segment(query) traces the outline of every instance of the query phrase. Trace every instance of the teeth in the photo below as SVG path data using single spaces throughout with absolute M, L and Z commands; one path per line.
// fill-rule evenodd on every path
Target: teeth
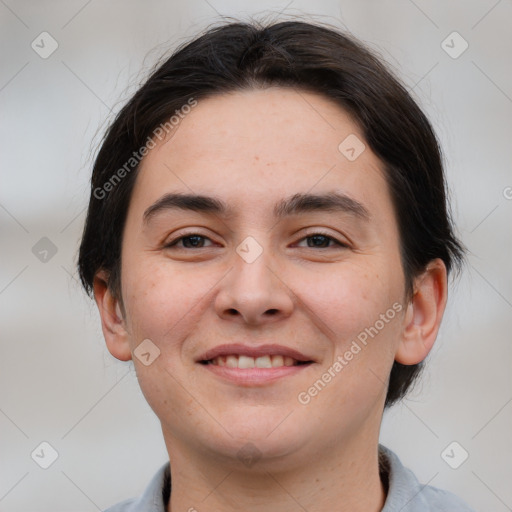
M 277 367 L 284 366 L 284 360 L 283 356 L 278 355 L 274 355 L 271 359 L 272 359 L 272 365 L 273 367 Z
M 238 356 L 236 355 L 229 355 L 227 356 L 220 356 L 211 360 L 211 364 L 231 368 L 238 368 L 242 369 L 255 368 L 273 368 L 287 366 L 293 366 L 297 364 L 297 361 L 290 357 L 278 355 L 268 355 L 260 356 L 256 358 L 243 355 Z
M 242 355 L 238 357 L 238 368 L 254 368 L 255 364 L 255 358 Z
M 262 356 L 255 359 L 255 366 L 259 368 L 272 368 L 271 356 Z
M 238 358 L 235 356 L 227 356 L 226 359 L 226 365 L 227 367 L 236 368 L 238 367 Z M 214 359 L 216 360 L 220 359 L 218 358 Z

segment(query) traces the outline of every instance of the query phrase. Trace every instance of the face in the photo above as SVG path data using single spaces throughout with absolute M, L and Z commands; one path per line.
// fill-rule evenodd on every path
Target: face
M 209 454 L 213 457 L 233 457 L 249 442 L 268 458 L 291 460 L 330 452 L 334 442 L 378 435 L 388 378 L 404 325 L 404 278 L 400 259 L 398 227 L 382 166 L 368 146 L 358 155 L 365 140 L 358 126 L 335 103 L 314 94 L 278 88 L 233 93 L 199 101 L 167 141 L 157 144 L 142 161 L 128 212 L 122 247 L 123 340 L 132 354 L 145 339 L 145 363 L 132 356 L 143 393 L 160 420 L 168 446 Z M 175 194 L 208 196 L 216 201 L 179 201 Z

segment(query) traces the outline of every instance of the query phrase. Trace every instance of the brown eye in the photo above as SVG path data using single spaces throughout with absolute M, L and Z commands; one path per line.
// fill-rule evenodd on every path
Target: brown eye
M 329 237 L 322 235 L 315 235 L 307 237 L 308 243 L 308 247 L 328 247 L 332 239 Z
M 336 246 L 341 247 L 348 247 L 347 245 L 341 242 L 329 235 L 322 233 L 314 233 L 305 237 L 300 241 L 307 240 L 307 248 L 332 248 Z M 334 244 L 329 245 L 332 241 Z
M 169 243 L 164 247 L 168 248 L 173 247 L 189 249 L 200 248 L 206 247 L 204 246 L 205 240 L 211 240 L 204 236 L 197 234 L 190 234 L 188 235 L 182 236 L 173 241 Z M 182 244 L 180 247 L 180 241 Z

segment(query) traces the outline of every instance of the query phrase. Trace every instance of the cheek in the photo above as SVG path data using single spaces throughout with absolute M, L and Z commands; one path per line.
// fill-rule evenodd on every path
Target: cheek
M 295 278 L 296 282 L 294 290 L 308 308 L 321 323 L 324 332 L 331 338 L 344 341 L 348 341 L 359 334 L 379 320 L 381 314 L 385 314 L 400 297 L 400 283 L 393 282 L 390 270 L 380 269 L 372 269 L 365 265 L 343 264 L 335 271 L 326 271 L 313 275 L 305 273 L 302 279 Z
M 314 376 L 303 383 L 297 395 L 298 407 L 306 424 L 311 421 L 311 415 L 321 418 L 319 428 L 356 434 L 371 414 L 376 414 L 374 422 L 378 423 L 386 393 L 389 375 L 394 359 L 394 348 L 399 336 L 402 305 L 399 301 L 401 289 L 393 269 L 371 267 L 369 258 L 359 264 L 340 264 L 336 270 L 317 274 L 304 273 L 301 279 L 296 278 L 294 290 L 304 304 L 303 310 L 324 336 L 318 335 L 319 343 L 329 344 L 328 356 Z
M 401 281 L 396 279 L 396 274 L 391 269 L 369 270 L 368 266 L 347 265 L 345 269 L 340 268 L 338 272 L 331 272 L 324 276 L 318 276 L 309 282 L 303 282 L 299 295 L 311 313 L 309 318 L 316 318 L 316 323 L 329 340 L 330 347 L 329 354 L 330 359 L 323 364 L 321 373 L 330 373 L 324 377 L 332 384 L 320 400 L 329 403 L 325 407 L 357 409 L 361 407 L 362 397 L 369 403 L 381 398 L 385 390 L 400 333 L 402 313 L 404 306 L 401 302 Z
M 169 261 L 163 261 L 161 256 L 144 257 L 137 261 L 126 259 L 126 278 L 123 284 L 123 291 L 132 351 L 145 339 L 149 339 L 158 347 L 161 356 L 158 360 L 159 366 L 164 367 L 176 377 L 183 378 L 193 370 L 192 355 L 197 354 L 198 344 L 204 344 L 212 324 L 216 319 L 213 309 L 213 300 L 227 268 L 210 266 L 176 265 Z M 136 359 L 133 364 L 141 366 Z
M 198 282 L 187 273 L 178 272 L 161 263 L 157 264 L 155 258 L 155 262 L 147 261 L 132 262 L 127 259 L 123 283 L 123 291 L 125 298 L 125 305 L 132 341 L 136 346 L 142 339 L 149 338 L 162 349 L 163 339 L 176 339 L 181 324 L 186 323 L 187 314 L 191 311 L 201 298 L 201 289 L 197 288 Z
M 183 343 L 194 327 L 196 320 L 193 314 L 207 290 L 206 284 L 201 285 L 199 278 L 188 273 L 177 271 L 160 262 L 156 264 L 156 260 L 152 262 L 147 260 L 137 262 L 126 259 L 126 269 L 123 289 L 132 353 L 143 340 L 149 339 L 158 349 L 158 355 L 150 365 L 146 366 L 135 356 L 133 360 L 141 390 L 149 404 L 159 417 L 163 411 L 170 415 L 178 415 L 193 409 L 194 404 L 190 396 L 183 391 L 182 383 L 191 372 L 190 362 L 186 357 L 182 357 Z

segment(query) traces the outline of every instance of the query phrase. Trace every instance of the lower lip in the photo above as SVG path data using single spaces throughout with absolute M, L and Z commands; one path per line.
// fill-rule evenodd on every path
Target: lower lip
M 235 368 L 210 364 L 201 364 L 205 369 L 224 379 L 234 382 L 239 385 L 249 386 L 266 384 L 282 378 L 295 375 L 309 368 L 312 364 L 307 364 L 292 366 L 287 366 L 271 368 L 249 368 L 245 369 Z

